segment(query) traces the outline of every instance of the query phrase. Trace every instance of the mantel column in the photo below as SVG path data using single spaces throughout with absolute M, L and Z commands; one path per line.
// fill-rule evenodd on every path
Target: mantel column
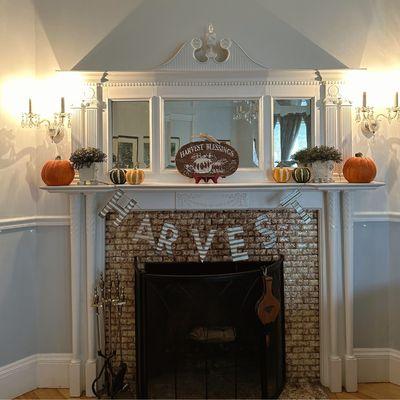
M 81 238 L 82 202 L 83 195 L 79 194 L 70 194 L 70 231 L 71 253 L 71 311 L 72 317 L 72 357 L 70 365 L 70 373 L 69 380 L 70 396 L 75 397 L 80 397 L 81 393 L 81 360 L 80 337 L 80 296 L 81 272 L 82 268 L 81 263 L 82 259 Z
M 85 377 L 86 397 L 94 397 L 94 394 L 92 390 L 92 383 L 96 377 L 96 350 L 95 317 L 95 312 L 92 305 L 93 297 L 93 292 L 95 284 L 96 274 L 96 219 L 97 215 L 96 210 L 96 193 L 85 194 L 86 200 L 86 274 L 87 278 L 86 283 L 86 296 L 87 318 L 87 340 L 88 351 L 85 369 Z
M 329 298 L 329 318 L 330 340 L 329 363 L 329 388 L 331 392 L 342 392 L 342 361 L 339 355 L 338 348 L 338 275 L 341 265 L 341 261 L 338 255 L 339 244 L 337 224 L 340 224 L 339 207 L 339 191 L 326 191 L 327 209 L 327 248 L 328 274 L 329 282 L 328 286 Z
M 345 388 L 347 392 L 356 392 L 358 387 L 357 382 L 357 360 L 354 355 L 353 348 L 353 300 L 354 282 L 353 275 L 354 271 L 353 264 L 353 232 L 352 209 L 352 195 L 350 191 L 343 191 L 341 195 L 341 206 L 343 222 L 343 234 L 342 238 L 343 252 L 343 276 L 344 296 L 345 318 L 345 355 L 344 359 L 345 375 Z

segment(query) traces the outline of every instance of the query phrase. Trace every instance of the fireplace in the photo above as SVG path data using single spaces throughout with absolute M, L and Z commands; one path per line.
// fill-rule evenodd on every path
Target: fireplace
M 72 396 L 80 396 L 83 387 L 89 396 L 93 394 L 91 386 L 97 372 L 95 312 L 91 304 L 97 271 L 104 271 L 107 275 L 118 271 L 126 285 L 126 304 L 122 317 L 122 357 L 127 366 L 126 378 L 132 388 L 136 384 L 136 329 L 134 275 L 132 269 L 135 255 L 148 262 L 198 262 L 200 257 L 193 239 L 187 232 L 193 225 L 204 233 L 212 229 L 219 229 L 206 259 L 218 262 L 231 260 L 229 244 L 224 233 L 227 227 L 248 224 L 245 238 L 249 261 L 256 262 L 274 259 L 280 254 L 284 254 L 286 373 L 287 383 L 306 385 L 320 382 L 334 392 L 341 391 L 343 383 L 349 392 L 357 389 L 357 361 L 353 354 L 352 295 L 352 257 L 351 190 L 371 189 L 382 184 L 358 185 L 338 182 L 334 184 L 308 185 L 301 189 L 303 196 L 302 204 L 312 221 L 305 224 L 294 210 L 279 208 L 279 193 L 289 190 L 289 186 L 266 183 L 258 187 L 248 186 L 203 186 L 145 185 L 140 188 L 126 186 L 127 191 L 140 201 L 141 209 L 130 214 L 117 230 L 114 225 L 117 214 L 108 214 L 105 222 L 98 217 L 98 209 L 104 206 L 104 195 L 114 190 L 112 186 L 104 185 L 81 187 L 44 187 L 50 193 L 69 193 L 71 212 L 71 229 L 72 355 L 69 384 Z M 167 254 L 159 254 L 151 244 L 143 242 L 133 243 L 133 237 L 145 215 L 149 215 L 155 234 L 154 240 L 158 241 L 161 228 L 165 222 L 173 221 L 182 233 L 175 243 L 173 259 Z M 264 239 L 252 228 L 260 214 L 267 214 L 269 222 L 276 234 L 276 245 L 268 250 L 263 247 Z M 220 200 L 226 204 L 226 209 L 221 211 Z M 120 362 L 118 354 L 115 361 Z
M 275 398 L 279 396 L 285 381 L 285 361 L 283 257 L 276 261 L 266 262 L 145 263 L 136 266 L 136 334 L 137 392 L 138 398 Z

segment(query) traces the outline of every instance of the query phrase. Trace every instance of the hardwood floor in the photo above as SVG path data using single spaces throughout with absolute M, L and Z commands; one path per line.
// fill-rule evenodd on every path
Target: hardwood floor
M 358 383 L 358 393 L 348 393 L 344 392 L 340 393 L 331 393 L 332 396 L 331 399 L 400 399 L 400 386 L 396 385 L 392 383 Z
M 394 384 L 388 383 L 360 383 L 358 386 L 358 392 L 354 393 L 348 393 L 344 392 L 338 393 L 330 393 L 330 398 L 333 399 L 400 399 L 400 386 Z
M 55 389 L 39 388 L 26 393 L 16 398 L 19 399 L 68 399 L 70 398 L 69 393 L 69 389 Z
M 348 393 L 344 392 L 340 393 L 329 393 L 329 398 L 334 399 L 400 399 L 400 386 L 389 383 L 366 383 L 364 384 L 359 384 L 359 391 L 356 393 Z M 16 398 L 19 399 L 45 399 L 49 400 L 56 399 L 70 399 L 68 389 L 35 389 Z

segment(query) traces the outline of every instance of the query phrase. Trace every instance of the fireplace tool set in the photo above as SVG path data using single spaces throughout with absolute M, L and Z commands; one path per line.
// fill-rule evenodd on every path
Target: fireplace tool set
M 123 307 L 126 303 L 125 294 L 125 288 L 121 282 L 120 276 L 117 271 L 114 276 L 104 277 L 101 273 L 97 284 L 94 289 L 93 304 L 96 314 L 97 339 L 98 347 L 98 356 L 103 360 L 103 364 L 98 375 L 92 384 L 92 390 L 97 398 L 113 398 L 118 394 L 127 389 L 128 385 L 124 381 L 127 368 L 127 364 L 123 361 L 122 352 L 122 339 L 121 320 Z M 115 334 L 112 328 L 112 321 L 116 321 L 118 339 L 115 341 Z M 119 354 L 119 365 L 115 367 L 115 360 L 117 352 L 117 345 Z M 107 333 L 108 344 L 105 339 Z

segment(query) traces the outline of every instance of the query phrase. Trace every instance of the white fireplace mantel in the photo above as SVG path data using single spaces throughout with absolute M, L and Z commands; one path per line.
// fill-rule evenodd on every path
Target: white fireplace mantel
M 238 190 L 251 191 L 285 191 L 289 190 L 314 191 L 338 191 L 375 189 L 384 185 L 384 182 L 358 183 L 349 183 L 346 181 L 338 181 L 331 183 L 311 183 L 301 184 L 289 182 L 289 183 L 279 183 L 266 181 L 264 182 L 238 183 L 234 182 L 231 183 L 221 182 L 217 184 L 209 183 L 185 183 L 145 182 L 139 185 L 130 185 L 126 184 L 122 185 L 105 184 L 87 185 L 74 184 L 67 186 L 43 186 L 40 188 L 51 193 L 66 193 L 70 194 L 79 193 L 95 193 L 110 192 L 118 189 L 122 189 L 130 193 L 162 190 L 171 192 L 178 191 L 234 191 Z
M 70 390 L 71 396 L 79 397 L 84 389 L 87 396 L 94 396 L 90 386 L 96 375 L 97 364 L 94 309 L 91 305 L 96 276 L 105 266 L 105 223 L 98 213 L 111 193 L 118 188 L 122 188 L 128 197 L 136 198 L 140 210 L 241 209 L 272 209 L 279 206 L 279 201 L 284 193 L 298 189 L 302 192 L 300 204 L 306 208 L 319 210 L 320 276 L 320 368 L 321 383 L 326 386 L 333 392 L 340 392 L 343 385 L 348 392 L 357 391 L 357 362 L 353 350 L 353 233 L 351 193 L 357 190 L 369 190 L 382 187 L 384 183 L 374 182 L 367 184 L 351 184 L 343 182 L 324 184 L 309 184 L 301 185 L 292 183 L 282 184 L 265 182 L 257 184 L 158 184 L 146 183 L 138 186 L 122 185 L 95 185 L 45 186 L 41 188 L 51 193 L 61 193 L 69 195 L 70 203 L 72 327 L 72 357 L 70 369 Z M 338 322 L 342 317 L 345 322 L 343 330 Z

